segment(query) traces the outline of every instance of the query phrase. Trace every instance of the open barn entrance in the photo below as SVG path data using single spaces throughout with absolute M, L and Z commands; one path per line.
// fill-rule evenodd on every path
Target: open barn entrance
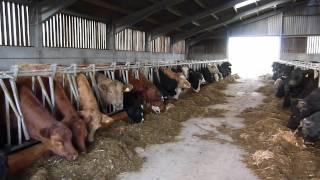
M 238 73 L 241 77 L 246 78 L 254 78 L 264 74 L 271 73 L 271 66 L 273 61 L 279 60 L 280 54 L 280 37 L 276 37 L 230 37 L 228 43 L 229 59 L 233 66 L 233 73 Z

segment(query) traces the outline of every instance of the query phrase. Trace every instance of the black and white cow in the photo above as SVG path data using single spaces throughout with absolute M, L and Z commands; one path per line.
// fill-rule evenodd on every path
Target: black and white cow
M 211 73 L 208 67 L 202 67 L 199 72 L 203 75 L 204 78 L 207 83 L 213 83 L 215 81 L 214 74 Z
M 287 127 L 294 130 L 297 129 L 302 119 L 318 111 L 320 111 L 320 88 L 316 89 L 310 94 L 303 99 L 298 100 L 298 101 L 297 105 L 293 106 L 292 110 L 292 114 L 288 122 Z
M 231 74 L 232 70 L 231 72 L 231 68 L 232 64 L 229 62 L 224 62 L 220 65 L 218 65 L 219 72 L 221 73 L 223 77 L 226 77 Z
M 170 78 L 166 75 L 164 74 L 162 70 L 158 69 L 155 69 L 153 72 L 153 82 L 154 84 L 159 90 L 162 94 L 164 98 L 165 99 L 169 99 L 167 98 L 172 97 L 176 95 L 176 93 L 175 89 L 177 88 L 178 84 L 176 80 Z
M 129 117 L 129 121 L 133 123 L 140 123 L 144 121 L 144 108 L 142 100 L 139 97 L 138 93 L 134 92 L 135 91 L 131 91 L 129 92 L 124 92 L 123 108 L 127 113 Z
M 194 70 L 190 69 L 189 70 L 188 81 L 189 81 L 193 90 L 194 91 L 198 93 L 200 91 L 200 87 L 201 85 L 206 83 L 206 82 L 203 76 L 200 72 L 195 72 Z

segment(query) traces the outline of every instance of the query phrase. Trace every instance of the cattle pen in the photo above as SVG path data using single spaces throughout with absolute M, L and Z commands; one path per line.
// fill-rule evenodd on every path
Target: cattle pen
M 43 180 L 68 179 L 120 179 L 163 180 L 193 179 L 202 180 L 223 179 L 320 179 L 320 0 L 314 0 L 104 0 L 0 0 L 0 180 L 21 179 Z

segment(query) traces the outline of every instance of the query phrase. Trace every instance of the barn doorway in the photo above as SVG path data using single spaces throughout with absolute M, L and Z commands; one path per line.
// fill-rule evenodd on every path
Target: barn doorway
M 267 37 L 230 37 L 228 43 L 228 53 L 229 59 L 232 64 L 232 69 L 233 73 L 237 73 L 243 78 L 255 78 L 261 75 L 267 74 L 271 74 L 272 70 L 271 66 L 273 61 L 279 60 L 280 56 L 280 37 L 271 36 Z

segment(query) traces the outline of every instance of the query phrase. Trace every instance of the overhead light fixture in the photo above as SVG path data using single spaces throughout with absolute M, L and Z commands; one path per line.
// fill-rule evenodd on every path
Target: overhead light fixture
M 260 0 L 248 0 L 244 1 L 235 5 L 234 8 L 235 9 L 236 9 L 246 6 L 250 4 L 256 3 Z

